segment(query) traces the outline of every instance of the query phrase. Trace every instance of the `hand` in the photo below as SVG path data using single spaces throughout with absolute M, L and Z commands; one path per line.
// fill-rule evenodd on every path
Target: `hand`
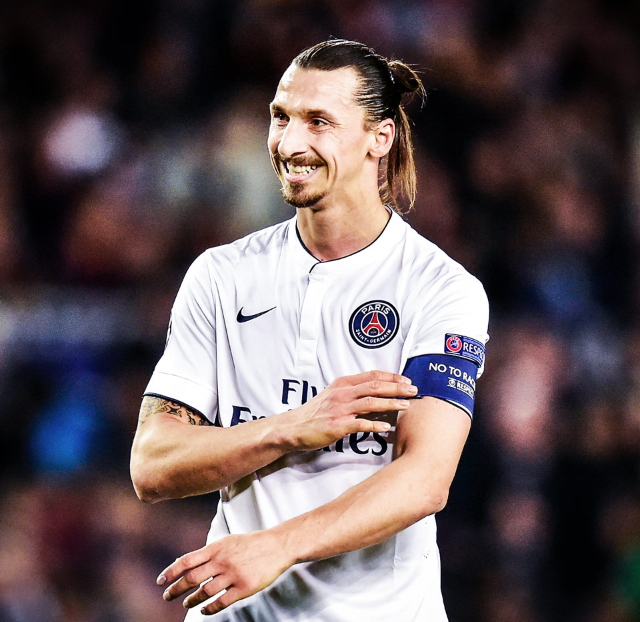
M 288 433 L 293 450 L 309 451 L 322 448 L 354 432 L 387 432 L 390 428 L 390 423 L 361 417 L 368 414 L 407 410 L 411 403 L 403 398 L 414 397 L 419 389 L 411 384 L 411 380 L 400 375 L 381 371 L 370 371 L 364 373 L 338 378 L 314 398 L 302 406 L 284 414 L 293 427 Z
M 222 591 L 227 590 L 221 596 L 201 610 L 204 615 L 210 615 L 218 612 L 237 601 L 250 596 L 266 588 L 294 563 L 287 558 L 285 548 L 272 531 L 266 530 L 240 535 L 231 535 L 181 557 L 163 571 L 156 582 L 160 585 L 172 583 L 164 592 L 163 598 L 168 601 L 173 600 L 192 589 L 198 588 L 183 601 L 184 608 L 192 608 Z M 201 586 L 207 579 L 211 580 Z

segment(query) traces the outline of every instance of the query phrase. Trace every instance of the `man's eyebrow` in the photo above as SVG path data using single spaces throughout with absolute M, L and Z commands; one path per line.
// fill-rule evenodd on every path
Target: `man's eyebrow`
M 333 118 L 333 115 L 328 111 L 324 109 L 305 109 L 301 111 L 303 116 L 308 117 L 316 117 Z M 270 108 L 271 113 L 280 112 L 287 114 L 285 110 L 281 105 L 271 101 Z
M 304 114 L 309 117 L 319 117 L 332 118 L 333 114 L 332 116 L 327 110 L 321 109 L 310 109 L 304 111 Z

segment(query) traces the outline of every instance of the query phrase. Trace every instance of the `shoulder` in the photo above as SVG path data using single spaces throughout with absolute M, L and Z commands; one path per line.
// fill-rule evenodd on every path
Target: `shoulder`
M 473 361 L 480 365 L 479 376 L 482 372 L 484 364 L 484 346 L 488 340 L 489 312 L 489 303 L 482 283 L 462 266 L 433 243 L 411 230 L 406 235 L 405 263 L 408 271 L 406 286 L 407 296 L 405 310 L 409 346 L 405 349 L 408 358 L 428 354 L 450 354 L 455 352 L 447 339 L 453 338 L 452 344 L 464 348 L 475 348 Z
M 238 270 L 243 268 L 252 269 L 256 262 L 264 263 L 265 259 L 270 256 L 279 256 L 286 241 L 289 227 L 295 219 L 288 220 L 247 235 L 231 243 L 208 249 L 199 257 L 195 260 L 194 265 L 205 264 L 210 275 L 225 273 L 230 269 Z
M 408 279 L 416 293 L 429 299 L 439 299 L 440 303 L 444 303 L 451 298 L 465 298 L 483 306 L 488 306 L 486 293 L 480 280 L 474 276 L 463 266 L 447 254 L 435 244 L 417 232 L 408 224 L 404 222 L 406 229 L 404 250 L 404 264 Z
M 286 241 L 288 228 L 293 220 L 289 220 L 250 234 L 230 243 L 207 249 L 192 262 L 185 275 L 184 284 L 197 284 L 201 286 L 215 289 L 215 284 L 227 276 L 236 276 L 251 272 L 258 267 L 264 268 L 268 263 L 270 257 L 278 257 Z
M 186 273 L 181 286 L 179 296 L 190 296 L 211 302 L 216 297 L 220 287 L 244 275 L 249 276 L 260 268 L 262 272 L 269 261 L 268 256 L 279 256 L 287 235 L 288 228 L 290 221 L 287 221 L 250 234 L 231 243 L 207 249 L 193 261 Z

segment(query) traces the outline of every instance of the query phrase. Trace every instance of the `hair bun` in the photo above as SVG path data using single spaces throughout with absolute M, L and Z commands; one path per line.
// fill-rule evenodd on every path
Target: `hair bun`
M 409 65 L 397 60 L 393 60 L 388 63 L 393 83 L 396 88 L 401 95 L 408 94 L 414 94 L 418 93 L 423 100 L 427 96 L 422 82 L 416 72 Z

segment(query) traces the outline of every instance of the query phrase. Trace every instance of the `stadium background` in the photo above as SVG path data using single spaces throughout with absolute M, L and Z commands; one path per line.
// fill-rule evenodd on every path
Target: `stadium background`
M 638 4 L 589 0 L 273 0 L 0 1 L 0 622 L 150 622 L 182 620 L 181 607 L 165 605 L 153 581 L 158 571 L 179 554 L 202 544 L 215 499 L 210 497 L 145 507 L 135 499 L 128 476 L 128 455 L 142 391 L 163 346 L 170 305 L 187 266 L 202 250 L 291 215 L 281 201 L 266 153 L 267 107 L 283 69 L 301 49 L 331 35 L 363 40 L 382 53 L 418 64 L 430 91 L 426 109 L 414 111 L 420 197 L 410 221 L 484 282 L 492 304 L 491 337 L 473 430 L 440 525 L 444 592 L 452 622 L 627 622 L 640 619 L 640 117 L 640 16 Z

